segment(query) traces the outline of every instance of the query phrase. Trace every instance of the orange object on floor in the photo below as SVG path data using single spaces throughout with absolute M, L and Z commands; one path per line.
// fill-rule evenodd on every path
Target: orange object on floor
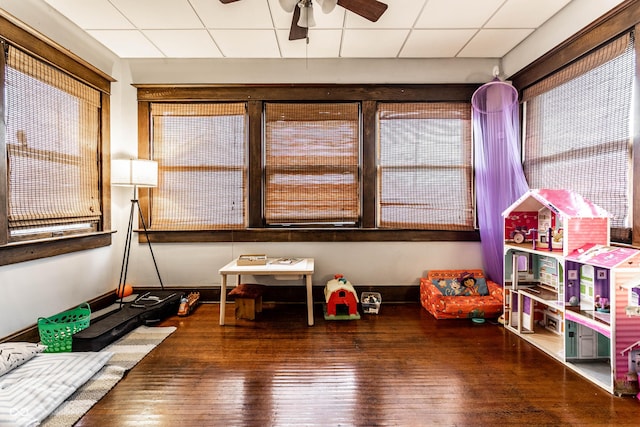
M 420 280 L 420 301 L 422 306 L 437 319 L 498 318 L 503 312 L 503 304 L 504 292 L 501 286 L 485 278 L 482 270 L 472 269 L 470 270 L 432 270 L 428 272 L 427 277 Z M 465 282 L 471 277 L 475 278 L 474 284 L 483 281 L 486 285 L 486 292 L 479 292 L 478 288 L 465 286 Z
M 124 284 L 123 286 L 119 286 L 116 290 L 116 294 L 118 298 L 124 298 L 132 294 L 133 294 L 133 287 L 129 284 Z
M 200 296 L 200 292 L 192 292 L 187 296 L 182 298 L 178 311 L 178 316 L 186 316 L 190 314 L 198 303 Z

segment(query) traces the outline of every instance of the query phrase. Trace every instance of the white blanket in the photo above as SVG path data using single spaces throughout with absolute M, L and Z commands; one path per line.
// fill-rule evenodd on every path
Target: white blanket
M 101 352 L 55 353 L 40 353 L 27 362 L 4 375 L 0 376 L 0 427 L 36 426 L 73 393 L 77 389 L 86 382 L 107 363 L 114 353 L 103 351 Z

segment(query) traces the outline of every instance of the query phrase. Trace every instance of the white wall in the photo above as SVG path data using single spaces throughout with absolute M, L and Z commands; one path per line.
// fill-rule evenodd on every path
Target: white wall
M 142 59 L 130 61 L 131 72 L 135 83 L 180 83 L 189 84 L 212 83 L 226 84 L 241 83 L 313 83 L 322 84 L 375 83 L 379 84 L 444 83 L 483 83 L 491 80 L 494 66 L 499 64 L 493 59 L 363 59 L 347 58 L 338 60 L 332 59 L 265 59 L 259 60 L 237 59 Z
M 16 17 L 117 80 L 112 86 L 111 113 L 112 158 L 126 158 L 137 154 L 137 127 L 136 92 L 131 83 L 353 83 L 481 83 L 490 80 L 495 62 L 491 60 L 334 60 L 251 61 L 243 60 L 153 60 L 123 61 L 85 35 L 41 0 L 0 0 L 0 8 Z M 221 282 L 216 270 L 238 254 L 259 252 L 275 256 L 303 256 L 316 258 L 316 273 L 313 278 L 315 286 L 323 286 L 325 281 L 337 273 L 343 274 L 356 285 L 416 285 L 426 270 L 434 268 L 481 268 L 480 243 L 472 242 L 310 243 L 246 243 L 158 244 L 153 246 L 163 281 L 168 286 L 212 286 Z M 88 251 L 0 267 L 0 284 L 3 296 L 0 300 L 0 338 L 35 324 L 38 317 L 51 315 L 114 289 L 117 285 L 131 196 L 131 189 L 114 187 L 112 191 L 112 223 L 117 232 L 112 246 Z M 134 242 L 129 270 L 129 282 L 135 286 L 154 285 L 157 281 L 148 248 Z M 510 59 L 510 72 L 535 58 L 515 52 Z M 591 4 L 597 0 L 583 0 Z

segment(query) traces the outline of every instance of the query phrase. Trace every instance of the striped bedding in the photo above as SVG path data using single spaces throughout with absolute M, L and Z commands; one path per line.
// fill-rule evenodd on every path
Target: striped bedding
M 24 364 L 14 369 L 0 377 L 0 426 L 36 426 L 82 385 L 104 366 L 112 356 L 112 352 L 100 352 L 72 353 L 40 353 Z

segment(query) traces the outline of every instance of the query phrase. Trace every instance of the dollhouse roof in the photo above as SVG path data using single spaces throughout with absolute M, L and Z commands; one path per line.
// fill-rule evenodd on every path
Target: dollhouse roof
M 593 265 L 606 268 L 612 268 L 624 263 L 626 264 L 631 258 L 639 258 L 640 251 L 632 248 L 622 247 L 618 247 L 603 245 L 587 244 L 569 253 L 566 259 L 572 261 L 583 263 L 587 263 Z M 633 265 L 637 265 L 637 262 Z
M 580 217 L 584 218 L 605 217 L 609 217 L 608 212 L 583 197 L 577 193 L 570 190 L 558 189 L 530 189 L 503 212 L 503 216 L 508 216 L 513 210 L 538 210 L 542 207 L 547 207 L 555 213 L 567 217 Z

